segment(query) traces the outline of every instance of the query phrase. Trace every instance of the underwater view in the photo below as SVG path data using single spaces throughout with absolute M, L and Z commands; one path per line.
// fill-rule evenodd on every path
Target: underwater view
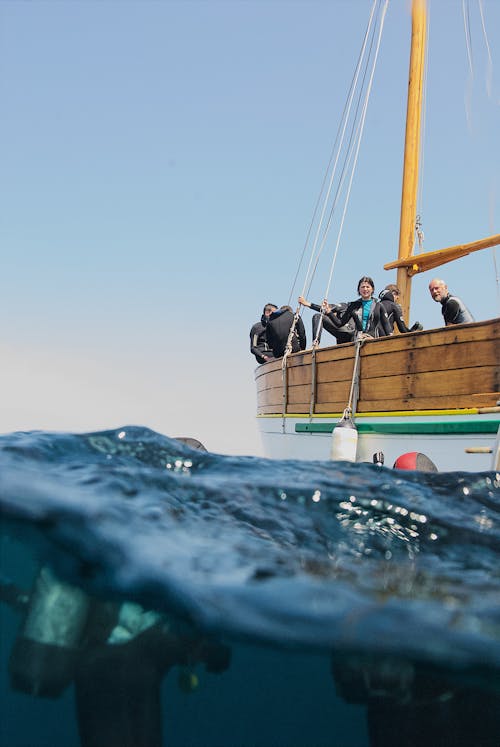
M 135 426 L 86 434 L 41 432 L 15 433 L 0 437 L 0 547 L 1 699 L 0 746 L 7 747 L 331 747 L 453 746 L 496 747 L 500 744 L 500 475 L 493 473 L 431 473 L 394 470 L 379 465 L 338 462 L 273 461 L 255 457 L 231 457 L 207 452 L 193 439 L 175 439 Z

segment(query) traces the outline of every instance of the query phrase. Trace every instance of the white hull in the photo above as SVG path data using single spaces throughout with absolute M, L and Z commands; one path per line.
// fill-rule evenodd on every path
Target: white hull
M 359 431 L 356 462 L 372 462 L 374 452 L 383 452 L 386 466 L 391 467 L 397 458 L 407 452 L 419 452 L 428 456 L 435 464 L 439 471 L 487 471 L 494 468 L 494 454 L 500 420 L 500 413 L 452 415 L 429 415 L 393 417 L 358 417 L 355 421 Z M 330 460 L 332 434 L 324 431 L 332 428 L 341 416 L 333 415 L 324 417 L 301 417 L 259 416 L 258 421 L 265 455 L 271 458 L 281 459 Z

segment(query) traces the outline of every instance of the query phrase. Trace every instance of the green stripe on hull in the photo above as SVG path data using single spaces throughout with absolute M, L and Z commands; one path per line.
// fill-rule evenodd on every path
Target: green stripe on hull
M 500 425 L 500 420 L 486 420 L 482 422 L 476 421 L 420 423 L 356 423 L 357 430 L 361 434 L 365 433 L 415 435 L 430 434 L 434 435 L 447 434 L 465 434 L 476 433 L 487 434 L 496 433 Z M 331 433 L 337 423 L 320 422 L 322 423 L 295 423 L 295 433 Z

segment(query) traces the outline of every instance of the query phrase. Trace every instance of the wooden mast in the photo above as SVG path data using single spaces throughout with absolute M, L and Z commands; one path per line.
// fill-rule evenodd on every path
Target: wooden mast
M 410 319 L 411 277 L 415 274 L 426 271 L 479 250 L 500 244 L 500 233 L 479 240 L 442 249 L 414 255 L 417 207 L 418 175 L 420 148 L 421 118 L 425 59 L 427 13 L 426 0 L 412 0 L 412 34 L 410 60 L 403 176 L 398 260 L 384 264 L 384 270 L 397 269 L 397 284 L 401 292 L 400 301 L 406 319 Z
M 415 241 L 415 230 L 417 205 L 418 173 L 420 150 L 421 118 L 426 38 L 426 0 L 412 0 L 412 33 L 410 61 L 404 160 L 398 259 L 407 258 L 412 255 Z M 411 292 L 411 279 L 405 267 L 399 267 L 397 274 L 397 284 L 401 293 L 400 300 L 405 318 L 409 320 L 409 312 Z

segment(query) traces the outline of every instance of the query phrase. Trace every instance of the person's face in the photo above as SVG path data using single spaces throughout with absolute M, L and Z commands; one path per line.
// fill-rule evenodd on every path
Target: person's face
M 366 300 L 370 299 L 373 293 L 373 289 L 371 285 L 367 281 L 363 281 L 359 286 L 358 291 L 362 299 Z
M 275 309 L 272 307 L 265 307 L 264 311 L 264 315 L 267 317 L 268 317 L 272 314 Z
M 434 301 L 439 302 L 445 299 L 448 294 L 448 290 L 446 285 L 442 282 L 436 281 L 432 281 L 429 285 L 429 290 L 432 297 Z

